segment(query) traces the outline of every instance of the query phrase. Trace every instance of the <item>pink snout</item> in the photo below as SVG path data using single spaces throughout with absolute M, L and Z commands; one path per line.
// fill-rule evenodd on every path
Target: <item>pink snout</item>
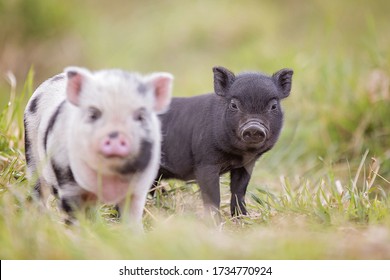
M 112 132 L 102 139 L 101 143 L 99 148 L 102 155 L 106 157 L 125 157 L 129 155 L 130 151 L 130 142 L 128 138 L 124 135 L 118 132 Z

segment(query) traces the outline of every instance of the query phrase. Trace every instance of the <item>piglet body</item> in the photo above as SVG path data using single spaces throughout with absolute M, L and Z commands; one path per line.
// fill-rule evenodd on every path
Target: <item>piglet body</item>
M 290 95 L 293 71 L 289 69 L 283 69 L 270 76 L 259 73 L 244 73 L 236 75 L 224 67 L 214 67 L 214 93 L 187 98 L 173 98 L 170 108 L 166 113 L 161 115 L 163 137 L 162 156 L 158 178 L 175 178 L 183 180 L 196 180 L 199 185 L 204 203 L 207 209 L 219 210 L 220 199 L 219 176 L 230 171 L 231 209 L 231 215 L 246 214 L 245 201 L 245 195 L 255 162 L 263 154 L 270 150 L 276 143 L 282 128 L 283 116 L 280 101 Z
M 48 80 L 38 87 L 27 105 L 24 116 L 25 130 L 25 147 L 28 175 L 38 196 L 44 196 L 48 189 L 59 198 L 60 206 L 71 218 L 74 211 L 92 197 L 104 203 L 117 204 L 123 210 L 126 198 L 129 197 L 129 212 L 122 215 L 128 215 L 132 222 L 140 226 L 147 193 L 158 169 L 161 147 L 160 143 L 161 139 L 160 123 L 156 114 L 166 110 L 170 103 L 171 95 L 172 75 L 167 73 L 156 73 L 144 76 L 119 70 L 105 70 L 94 72 L 78 67 L 68 67 L 63 73 Z

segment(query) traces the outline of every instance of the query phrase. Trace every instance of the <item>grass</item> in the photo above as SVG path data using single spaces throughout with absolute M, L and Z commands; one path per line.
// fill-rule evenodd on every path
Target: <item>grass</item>
M 163 182 L 164 192 L 158 188 L 156 198 L 149 197 L 144 216 L 146 235 L 134 235 L 131 230 L 117 220 L 110 207 L 102 206 L 94 209 L 89 218 L 80 214 L 80 226 L 71 227 L 64 225 L 56 208 L 41 212 L 36 203 L 30 199 L 31 191 L 27 186 L 24 174 L 24 159 L 22 151 L 22 127 L 19 117 L 23 108 L 11 93 L 10 105 L 2 112 L 1 126 L 4 132 L 1 136 L 0 211 L 0 243 L 2 247 L 0 258 L 5 259 L 181 259 L 336 259 L 381 259 L 390 257 L 390 200 L 387 189 L 389 182 L 379 175 L 380 166 L 375 158 L 368 158 L 368 151 L 362 156 L 359 167 L 346 180 L 335 178 L 331 167 L 327 167 L 327 175 L 314 181 L 307 176 L 296 179 L 281 176 L 279 184 L 280 190 L 270 189 L 265 186 L 252 187 L 248 195 L 249 216 L 238 219 L 230 218 L 229 209 L 228 178 L 222 178 L 223 200 L 221 211 L 223 222 L 222 227 L 215 227 L 208 218 L 204 218 L 198 187 L 193 183 L 184 184 L 178 181 Z M 31 95 L 31 77 L 23 88 Z
M 6 25 L 1 25 L 0 30 L 8 44 L 0 45 L 0 59 L 14 58 L 9 69 L 15 69 L 15 79 L 9 74 L 8 83 L 0 82 L 0 259 L 390 259 L 390 152 L 389 148 L 390 126 L 390 99 L 388 82 L 390 78 L 389 27 L 386 14 L 387 0 L 369 4 L 354 0 L 353 12 L 345 14 L 353 1 L 313 1 L 309 4 L 299 0 L 285 3 L 246 1 L 245 5 L 221 1 L 197 2 L 194 6 L 175 0 L 166 3 L 122 1 L 117 7 L 104 2 L 95 9 L 82 9 L 92 4 L 87 0 L 78 11 L 71 9 L 72 1 L 57 6 L 57 20 L 42 13 L 38 23 L 29 18 L 37 13 L 28 9 L 40 9 L 50 4 L 36 0 L 34 5 L 25 7 Z M 40 81 L 56 73 L 69 64 L 80 64 L 92 68 L 118 67 L 146 72 L 160 70 L 171 71 L 175 76 L 174 96 L 188 96 L 212 90 L 211 66 L 224 65 L 236 71 L 255 69 L 270 73 L 286 66 L 295 69 L 292 94 L 283 104 L 287 118 L 278 145 L 257 162 L 247 195 L 248 216 L 234 219 L 229 216 L 229 177 L 224 175 L 221 180 L 222 200 L 222 226 L 217 227 L 204 215 L 198 186 L 194 183 L 185 183 L 173 180 L 161 182 L 166 191 L 157 190 L 155 198 L 148 197 L 143 220 L 146 231 L 145 235 L 134 235 L 126 225 L 119 222 L 112 208 L 100 205 L 87 216 L 79 215 L 80 225 L 75 227 L 64 226 L 55 207 L 46 211 L 39 210 L 31 195 L 25 177 L 22 116 L 26 101 Z M 0 11 L 10 17 L 13 7 L 0 1 Z M 10 26 L 24 29 L 18 33 L 5 30 Z M 15 34 L 27 34 L 22 41 Z M 32 63 L 35 70 L 25 74 Z M 58 25 L 58 19 L 67 23 Z

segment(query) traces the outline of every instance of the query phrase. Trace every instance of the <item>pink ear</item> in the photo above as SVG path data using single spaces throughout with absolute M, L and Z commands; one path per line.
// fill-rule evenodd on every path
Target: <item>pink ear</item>
M 67 77 L 67 85 L 66 89 L 67 99 L 73 104 L 77 106 L 79 105 L 80 95 L 84 83 L 87 75 L 89 75 L 89 71 L 85 69 L 76 67 L 69 67 L 65 69 L 65 70 Z
M 168 110 L 169 105 L 171 101 L 171 95 L 172 89 L 173 77 L 171 74 L 167 73 L 155 73 L 148 77 L 149 78 L 149 82 L 154 86 L 155 99 L 155 103 L 154 108 L 157 113 L 162 113 Z

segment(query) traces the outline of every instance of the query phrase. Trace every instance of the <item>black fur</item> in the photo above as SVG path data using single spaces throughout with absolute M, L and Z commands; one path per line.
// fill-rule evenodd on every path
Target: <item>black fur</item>
M 60 188 L 65 185 L 68 184 L 76 184 L 73 173 L 70 167 L 71 166 L 64 167 L 66 168 L 61 168 L 56 162 L 52 160 L 51 163 L 51 164 L 57 180 L 58 186 Z
M 144 139 L 143 141 L 142 139 L 140 151 L 138 155 L 135 159 L 132 159 L 127 162 L 122 166 L 118 168 L 116 168 L 116 171 L 123 175 L 130 175 L 135 173 L 144 171 L 145 169 L 148 165 L 151 159 L 152 155 L 153 143 L 149 141 Z
M 46 128 L 44 139 L 43 138 L 44 144 L 43 142 L 44 146 L 46 152 L 47 148 L 47 143 L 48 137 L 53 128 L 57 118 L 61 111 L 66 101 L 64 101 L 59 104 L 57 108 L 51 117 L 49 121 L 47 129 Z
M 119 133 L 118 131 L 113 131 L 115 132 L 111 132 L 108 136 L 110 137 L 108 138 L 114 138 L 118 137 Z
M 30 171 L 35 172 L 35 168 L 35 164 L 33 160 L 31 144 L 29 133 L 27 128 L 27 124 L 26 115 L 24 115 L 24 137 L 25 151 L 25 155 L 27 166 L 33 170 Z M 42 198 L 42 194 L 40 181 L 38 178 L 33 189 L 33 195 L 37 198 Z
M 62 209 L 63 210 L 68 214 L 72 214 L 73 210 L 74 211 L 69 202 L 69 201 L 63 198 L 61 199 L 61 203 L 60 205 Z
M 52 191 L 53 195 L 57 198 L 59 197 L 58 192 L 58 191 L 57 187 L 53 185 L 54 186 L 51 186 Z
M 58 164 L 53 161 L 51 161 L 52 168 L 55 174 L 57 181 L 57 186 L 52 185 L 52 191 L 55 196 L 60 199 L 60 206 L 63 211 L 68 214 L 68 218 L 64 222 L 69 225 L 73 224 L 73 220 L 74 216 L 73 215 L 74 210 L 77 206 L 71 198 L 67 198 L 59 196 L 58 187 L 59 189 L 63 188 L 67 185 L 72 184 L 76 184 L 71 168 L 68 166 L 64 168 L 59 166 Z
M 39 180 L 39 178 L 35 184 L 33 191 L 35 196 L 41 198 L 42 198 L 42 194 L 41 185 Z
M 60 74 L 58 75 L 57 75 L 51 78 L 50 80 L 51 82 L 55 82 L 61 80 L 62 80 L 66 77 L 65 76 L 64 74 Z
M 140 82 L 137 88 L 137 90 L 140 94 L 145 95 L 145 94 L 147 90 L 147 88 L 145 84 L 141 83 Z
M 27 165 L 30 165 L 32 160 L 31 155 L 31 140 L 30 142 L 29 134 L 27 129 L 27 125 L 26 116 L 24 116 L 24 130 L 25 128 L 24 134 L 25 154 Z
M 39 101 L 39 97 L 40 97 L 39 95 L 37 96 L 33 99 L 31 101 L 29 108 L 29 112 L 32 114 L 34 114 L 37 110 L 38 105 Z
M 288 96 L 291 86 L 292 70 L 286 69 L 281 70 L 271 77 L 258 73 L 244 73 L 236 76 L 228 70 L 222 67 L 214 67 L 214 86 L 215 94 L 209 94 L 188 98 L 174 98 L 168 112 L 160 116 L 162 124 L 162 155 L 159 173 L 157 178 L 175 178 L 183 180 L 196 180 L 200 186 L 203 200 L 206 206 L 212 209 L 219 209 L 220 201 L 219 176 L 227 172 L 231 172 L 231 215 L 246 214 L 245 203 L 245 194 L 255 162 L 263 154 L 271 149 L 277 141 L 283 122 L 283 113 L 279 105 L 280 100 Z M 248 125 L 253 129 L 260 129 L 263 136 L 260 140 L 246 139 L 244 137 Z

